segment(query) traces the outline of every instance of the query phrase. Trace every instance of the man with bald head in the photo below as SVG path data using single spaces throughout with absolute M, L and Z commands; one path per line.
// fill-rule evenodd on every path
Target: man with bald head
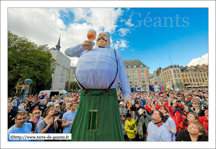
M 127 75 L 124 64 L 121 54 L 117 51 L 110 47 L 110 38 L 108 33 L 100 32 L 96 40 L 96 45 L 93 49 L 94 44 L 91 40 L 87 40 L 77 46 L 66 49 L 65 54 L 71 57 L 79 57 L 79 59 L 75 73 L 78 84 L 82 88 L 78 110 L 71 129 L 72 135 L 72 141 L 124 141 L 124 137 L 122 127 L 119 110 L 117 94 L 116 89 L 118 85 L 118 80 L 120 80 L 122 91 L 124 97 L 124 101 L 129 103 L 129 108 L 131 105 L 130 92 L 128 80 Z

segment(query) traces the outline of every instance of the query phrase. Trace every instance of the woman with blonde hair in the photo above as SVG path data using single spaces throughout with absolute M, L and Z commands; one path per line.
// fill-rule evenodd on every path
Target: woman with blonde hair
M 177 136 L 176 141 L 208 141 L 208 134 L 207 132 L 201 124 L 197 122 L 190 122 L 189 126 L 188 124 L 188 129 L 186 130 L 182 130 L 178 132 Z

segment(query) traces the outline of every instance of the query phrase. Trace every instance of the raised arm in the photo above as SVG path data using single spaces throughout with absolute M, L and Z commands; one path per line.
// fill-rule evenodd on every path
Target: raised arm
M 83 48 L 82 44 L 80 44 L 74 47 L 67 48 L 65 51 L 65 54 L 70 57 L 80 57 L 82 54 L 82 52 L 87 51 Z
M 117 51 L 116 51 L 118 59 L 119 69 L 119 77 L 122 89 L 122 91 L 124 99 L 130 99 L 130 91 L 128 79 L 127 74 L 124 63 L 122 59 L 122 58 L 121 54 Z
M 83 52 L 88 51 L 89 51 L 93 48 L 94 44 L 95 43 L 89 40 L 85 40 L 83 43 L 78 45 L 74 47 L 68 48 L 65 50 L 65 54 L 68 56 L 73 57 L 80 57 L 83 53 Z

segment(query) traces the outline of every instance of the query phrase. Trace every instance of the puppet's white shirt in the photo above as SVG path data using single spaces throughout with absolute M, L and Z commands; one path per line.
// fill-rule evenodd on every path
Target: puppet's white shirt
M 110 85 L 114 79 L 116 74 L 117 68 L 117 64 L 115 56 L 114 49 L 110 48 L 111 47 L 100 48 L 97 46 L 91 50 L 89 51 L 85 50 L 82 46 L 81 44 L 74 47 L 69 48 L 65 50 L 65 54 L 68 56 L 73 57 L 79 57 L 79 58 L 76 70 L 76 75 L 77 79 L 82 86 L 87 89 L 107 89 Z M 118 80 L 120 80 L 121 85 L 124 98 L 126 99 L 130 99 L 130 91 L 127 74 L 121 54 L 117 51 L 116 50 L 116 55 L 118 62 L 118 73 L 115 81 L 111 87 L 111 89 L 113 88 L 117 88 L 118 84 Z

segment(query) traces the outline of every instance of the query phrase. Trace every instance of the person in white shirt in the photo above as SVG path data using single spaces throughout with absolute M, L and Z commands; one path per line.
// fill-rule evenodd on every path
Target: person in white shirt
M 152 115 L 152 120 L 148 125 L 146 137 L 147 142 L 148 141 L 172 141 L 172 137 L 170 132 L 169 131 L 163 123 L 163 120 L 162 122 L 163 115 L 160 111 L 156 110 L 155 110 Z
M 56 101 L 55 97 L 52 97 L 51 99 L 51 103 L 50 101 L 47 105 L 48 108 L 49 104 L 53 103 L 54 105 L 57 104 L 58 101 Z
M 79 106 L 71 130 L 73 136 L 71 141 L 123 141 L 124 139 L 121 123 L 116 89 L 118 85 L 118 80 L 120 80 L 123 95 L 125 100 L 130 103 L 130 92 L 128 80 L 123 60 L 120 53 L 109 46 L 110 42 L 108 33 L 102 32 L 98 35 L 96 41 L 96 45 L 93 49 L 94 44 L 91 40 L 87 40 L 77 46 L 66 49 L 65 54 L 71 57 L 79 57 L 75 73 L 78 84 L 82 89 L 81 92 L 81 96 Z M 88 120 L 89 116 L 91 121 Z
M 158 110 L 162 113 L 163 113 L 164 118 L 162 119 L 164 120 L 162 120 L 167 129 L 169 130 L 172 136 L 172 141 L 176 141 L 176 136 L 175 136 L 177 132 L 177 130 L 175 122 L 166 111 L 164 108 L 165 107 L 163 107 Z

